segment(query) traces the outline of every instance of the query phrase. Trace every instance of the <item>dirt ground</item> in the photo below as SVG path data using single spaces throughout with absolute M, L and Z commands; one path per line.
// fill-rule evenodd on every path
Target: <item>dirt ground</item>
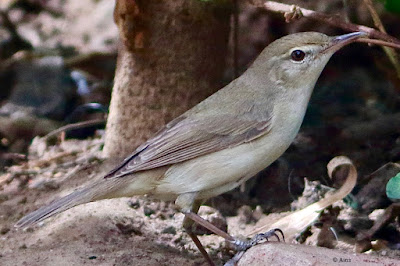
M 178 211 L 174 204 L 143 198 L 124 198 L 100 201 L 78 206 L 66 211 L 27 229 L 17 229 L 13 226 L 22 216 L 71 192 L 76 188 L 95 179 L 100 178 L 111 169 L 115 162 L 92 159 L 102 150 L 93 149 L 87 161 L 82 161 L 82 156 L 88 156 L 87 147 L 101 143 L 101 139 L 79 141 L 75 140 L 64 141 L 55 146 L 49 146 L 38 156 L 43 139 L 35 139 L 30 150 L 31 160 L 8 170 L 15 178 L 3 174 L 1 182 L 2 188 L 0 195 L 0 251 L 1 265 L 177 265 L 207 265 L 199 252 L 182 228 L 183 214 Z M 234 236 L 246 236 L 255 228 L 257 220 L 271 224 L 282 216 L 276 212 L 267 216 L 259 211 L 244 206 L 236 210 L 236 215 L 228 216 L 226 220 L 229 233 Z M 214 235 L 204 235 L 199 237 L 217 265 L 221 265 L 229 260 L 235 253 L 226 249 L 223 239 Z M 324 253 L 346 251 L 348 255 L 354 253 L 354 238 L 341 234 L 334 249 L 311 249 L 303 256 L 312 257 L 315 261 L 328 256 Z M 321 245 L 321 229 L 313 225 L 312 235 L 305 244 L 310 246 Z M 199 214 L 209 220 L 216 217 L 222 217 L 217 210 L 207 206 L 201 206 Z M 374 252 L 374 255 L 395 258 L 400 258 L 398 251 L 385 249 L 381 253 Z M 40 174 L 26 179 L 26 173 L 34 171 L 36 165 L 42 165 L 47 162 Z M 60 158 L 59 154 L 65 154 L 61 161 L 50 163 L 54 158 Z M 277 252 L 285 256 L 291 255 L 274 251 L 272 258 L 278 256 Z M 3 181 L 4 177 L 8 177 L 8 182 Z M 300 251 L 303 247 L 299 246 L 296 250 Z M 226 219 L 219 218 L 220 223 Z M 67 153 L 75 155 L 67 157 Z M 334 239 L 327 241 L 334 243 Z M 255 259 L 251 256 L 250 261 Z
M 23 215 L 50 201 L 54 198 L 68 193 L 94 169 L 87 169 L 63 183 L 59 189 L 55 190 L 40 191 L 34 190 L 10 193 L 5 197 L 10 199 L 0 203 L 1 223 L 1 238 L 0 247 L 1 265 L 153 265 L 157 264 L 166 265 L 173 263 L 177 265 L 204 265 L 203 260 L 201 256 L 181 229 L 183 214 L 177 213 L 172 205 L 146 199 L 131 199 L 125 198 L 100 201 L 76 207 L 41 223 L 35 227 L 23 230 L 15 230 L 12 225 Z M 212 254 L 216 255 L 216 251 L 223 241 L 214 236 L 205 236 L 205 242 Z M 133 208 L 128 205 L 128 201 L 132 202 Z
M 17 230 L 14 226 L 18 219 L 55 199 L 67 194 L 84 183 L 90 183 L 92 179 L 99 178 L 111 169 L 115 162 L 96 162 L 85 165 L 73 175 L 67 173 L 77 167 L 70 164 L 66 175 L 56 174 L 56 178 L 40 179 L 38 175 L 28 183 L 21 177 L 15 178 L 7 184 L 3 183 L 3 187 L 0 197 L 0 231 L 1 235 L 0 248 L 1 265 L 161 265 L 207 265 L 189 237 L 184 232 L 181 226 L 184 216 L 177 211 L 174 204 L 145 198 L 124 198 L 100 201 L 78 206 L 29 228 Z M 215 261 L 221 264 L 230 258 L 225 247 L 223 239 L 213 235 L 205 235 L 199 237 Z M 227 219 L 229 232 L 236 236 L 242 234 L 252 226 L 238 222 L 238 216 L 234 216 Z M 204 217 L 215 216 L 217 211 L 210 207 L 202 206 L 199 213 Z M 66 144 L 70 149 L 85 147 L 88 141 L 73 141 Z M 53 171 L 62 171 L 60 164 L 49 168 Z M 54 155 L 54 148 L 50 147 L 48 152 Z M 48 154 L 41 157 L 47 158 Z

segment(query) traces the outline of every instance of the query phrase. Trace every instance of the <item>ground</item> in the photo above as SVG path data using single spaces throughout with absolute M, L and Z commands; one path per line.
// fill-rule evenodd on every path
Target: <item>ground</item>
M 76 168 L 73 164 L 67 170 L 61 166 L 49 167 L 54 171 L 66 171 L 65 175 L 55 175 L 60 178 L 51 178 L 23 185 L 23 178 L 17 177 L 7 184 L 3 184 L 0 207 L 1 231 L 0 254 L 3 265 L 81 265 L 85 264 L 102 265 L 151 265 L 158 264 L 165 265 L 173 263 L 177 265 L 203 265 L 204 261 L 200 254 L 181 227 L 184 216 L 176 209 L 175 204 L 143 198 L 124 198 L 100 201 L 78 206 L 27 229 L 14 229 L 15 222 L 24 215 L 50 202 L 54 199 L 67 194 L 83 183 L 90 183 L 91 179 L 101 178 L 111 168 L 113 163 L 97 161 L 85 165 L 72 176 L 67 173 Z M 201 237 L 210 252 L 216 260 L 221 261 L 221 251 L 224 244 L 222 239 L 216 236 L 209 235 Z M 207 216 L 217 211 L 209 207 L 202 207 L 200 214 Z M 235 219 L 230 218 L 232 224 L 230 228 L 237 228 Z M 82 142 L 72 141 L 77 144 Z

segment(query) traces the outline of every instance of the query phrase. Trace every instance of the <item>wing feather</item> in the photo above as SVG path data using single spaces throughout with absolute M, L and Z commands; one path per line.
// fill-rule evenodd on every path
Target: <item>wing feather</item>
M 138 148 L 135 153 L 126 159 L 122 164 L 106 175 L 106 178 L 113 177 L 120 177 L 136 172 L 155 168 L 181 162 L 224 149 L 236 146 L 250 141 L 268 133 L 271 128 L 271 112 L 266 115 L 256 116 L 244 115 L 239 118 L 231 115 L 215 115 L 211 118 L 205 117 L 190 118 L 183 116 L 180 117 L 170 123 L 154 137 Z

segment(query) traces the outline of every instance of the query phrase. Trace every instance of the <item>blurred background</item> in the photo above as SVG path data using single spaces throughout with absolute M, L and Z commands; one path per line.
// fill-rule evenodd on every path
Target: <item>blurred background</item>
M 102 139 L 115 73 L 118 45 L 118 29 L 113 19 L 115 1 L 105 0 L 74 1 L 70 0 L 1 0 L 0 5 L 0 169 L 4 175 L 12 166 L 28 161 L 28 148 L 36 136 L 44 136 L 63 126 L 73 123 L 95 121 L 84 126 L 65 131 L 64 139 Z M 326 163 L 336 155 L 345 155 L 353 160 L 359 171 L 359 181 L 353 194 L 364 193 L 359 203 L 371 192 L 361 191 L 374 177 L 376 169 L 387 169 L 377 173 L 385 180 L 377 185 L 384 188 L 388 179 L 400 171 L 398 165 L 387 167 L 388 163 L 400 161 L 400 75 L 380 47 L 357 43 L 349 46 L 335 54 L 323 72 L 315 88 L 301 131 L 287 152 L 275 163 L 241 188 L 211 200 L 207 203 L 217 207 L 225 215 L 237 215 L 237 209 L 245 205 L 253 209 L 260 206 L 264 212 L 290 211 L 290 203 L 301 194 L 304 188 L 304 179 L 317 180 L 322 184 L 332 186 L 332 181 L 326 178 Z M 343 30 L 313 20 L 302 19 L 286 23 L 282 15 L 266 11 L 244 1 L 238 1 L 237 25 L 231 24 L 231 31 L 237 30 L 237 42 L 231 37 L 224 73 L 223 84 L 228 83 L 238 74 L 243 72 L 266 45 L 278 38 L 291 33 L 306 31 L 316 31 L 332 35 L 344 34 Z M 374 22 L 365 4 L 360 0 L 311 0 L 289 1 L 278 2 L 298 5 L 302 7 L 338 16 L 352 23 L 374 27 Z M 389 35 L 400 37 L 400 3 L 394 0 L 372 1 Z M 377 205 L 369 206 L 370 209 L 385 208 L 391 204 L 386 198 Z M 9 186 L 13 181 L 8 177 L 0 180 L 2 186 Z M 29 173 L 24 173 L 25 180 L 32 178 Z M 235 64 L 233 51 L 237 51 Z
M 118 30 L 113 20 L 114 1 L 101 0 L 91 1 L 53 0 L 46 1 L 20 0 L 1 1 L 0 49 L 0 166 L 5 167 L 22 160 L 33 137 L 42 136 L 63 125 L 95 119 L 101 120 L 107 111 L 110 100 L 117 55 Z M 399 117 L 399 96 L 400 78 L 380 47 L 369 47 L 365 44 L 354 44 L 338 52 L 329 63 L 316 86 L 301 132 L 292 146 L 274 167 L 267 171 L 279 171 L 282 176 L 291 175 L 292 194 L 302 192 L 302 177 L 309 176 L 313 179 L 325 176 L 325 166 L 329 159 L 339 154 L 346 154 L 360 166 L 361 175 L 368 174 L 387 162 L 400 160 Z M 227 56 L 224 83 L 230 82 L 235 76 L 235 71 L 239 74 L 243 72 L 266 45 L 276 39 L 287 34 L 302 31 L 318 31 L 331 35 L 344 34 L 342 30 L 306 19 L 286 23 L 280 14 L 275 14 L 255 7 L 245 1 L 238 1 L 239 6 L 237 34 L 237 65 L 235 70 L 233 60 L 233 42 L 231 37 L 230 51 Z M 357 0 L 317 1 L 280 1 L 339 16 L 354 23 L 373 27 L 373 22 L 366 6 Z M 374 1 L 385 28 L 393 36 L 400 36 L 399 5 L 394 1 Z M 101 121 L 95 125 L 67 132 L 67 137 L 82 138 L 92 137 L 96 130 L 105 126 Z M 287 190 L 286 186 L 268 185 L 275 190 L 268 193 L 253 191 L 264 195 L 268 198 L 280 187 Z M 373 127 L 364 129 L 369 124 Z

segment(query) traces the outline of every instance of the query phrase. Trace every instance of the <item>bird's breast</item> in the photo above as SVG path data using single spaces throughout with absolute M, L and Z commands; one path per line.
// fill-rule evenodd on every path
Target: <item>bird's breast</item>
M 166 172 L 164 176 L 160 181 L 155 190 L 155 194 L 165 195 L 174 194 L 178 195 L 183 193 L 196 192 L 203 194 L 205 198 L 215 196 L 236 187 L 240 182 L 244 181 L 253 176 L 268 166 L 283 154 L 290 145 L 297 134 L 303 119 L 309 96 L 303 94 L 293 98 L 298 102 L 293 103 L 286 101 L 278 102 L 274 105 L 270 131 L 264 135 L 252 141 L 218 151 L 183 162 L 172 165 Z
M 208 197 L 212 197 L 231 189 L 239 185 L 240 181 L 244 181 L 251 177 L 268 166 L 284 153 L 289 146 L 296 134 L 297 126 L 290 122 L 291 126 L 276 128 L 272 125 L 271 131 L 265 135 L 250 142 L 216 152 L 173 165 L 168 169 L 156 189 L 155 194 L 181 194 L 191 192 L 203 192 Z

